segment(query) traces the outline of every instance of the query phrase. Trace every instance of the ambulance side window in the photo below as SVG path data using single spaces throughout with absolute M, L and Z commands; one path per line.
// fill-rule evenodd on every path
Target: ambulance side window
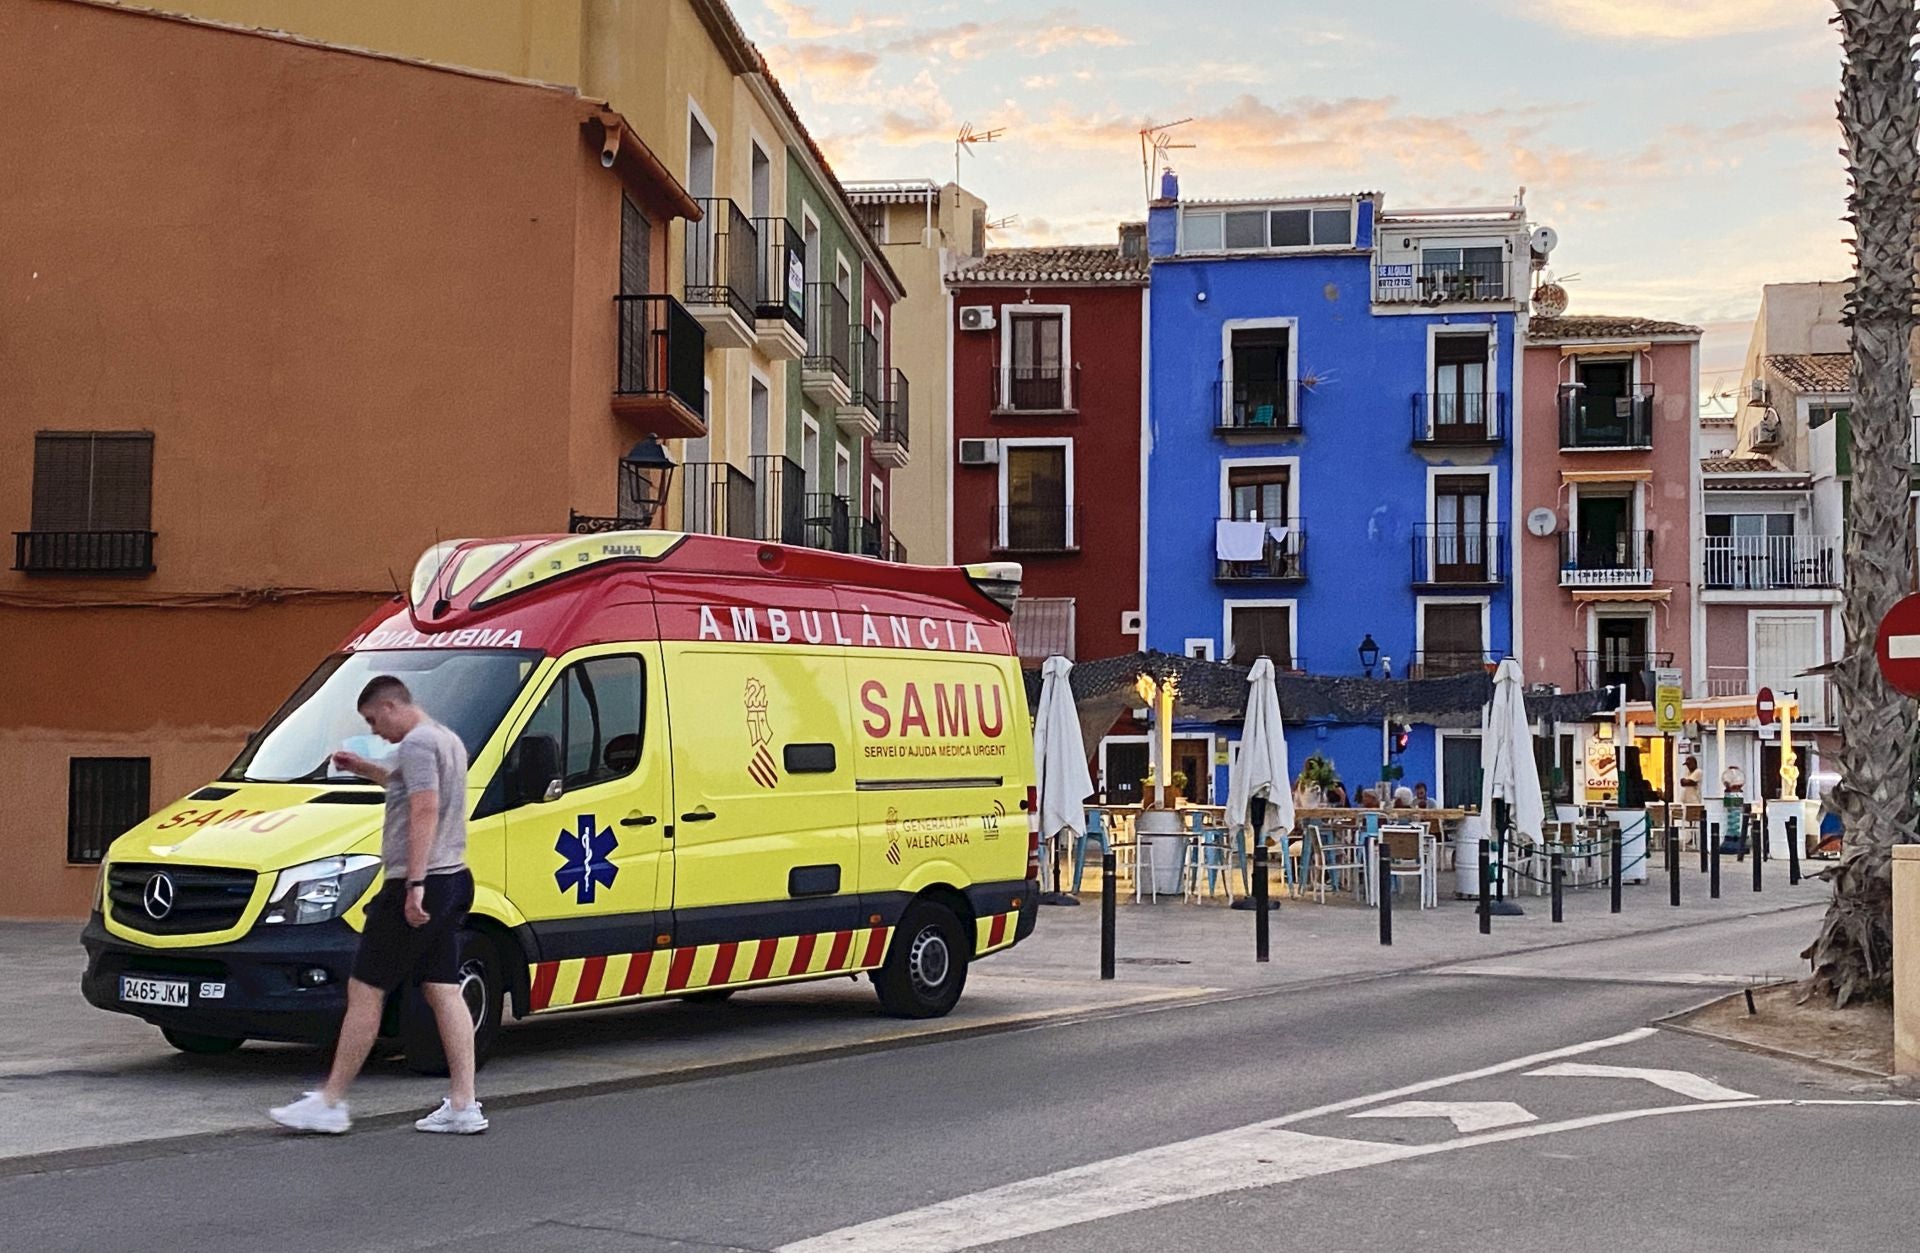
M 521 734 L 521 742 L 543 737 L 558 750 L 564 789 L 571 791 L 627 776 L 639 762 L 644 725 L 645 673 L 639 657 L 598 657 L 569 667 L 541 701 Z

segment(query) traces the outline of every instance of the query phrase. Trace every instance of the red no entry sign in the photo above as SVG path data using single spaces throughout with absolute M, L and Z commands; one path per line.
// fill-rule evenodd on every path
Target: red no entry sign
M 1766 726 L 1774 722 L 1776 714 L 1776 704 L 1773 690 L 1768 687 L 1761 687 L 1756 695 L 1756 719 L 1759 725 Z
M 1890 686 L 1905 695 L 1920 697 L 1920 595 L 1910 595 L 1897 603 L 1881 621 L 1876 640 L 1876 654 L 1881 671 Z

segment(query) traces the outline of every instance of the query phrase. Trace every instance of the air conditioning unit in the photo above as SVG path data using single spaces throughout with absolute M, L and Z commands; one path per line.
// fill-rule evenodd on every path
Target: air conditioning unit
M 961 439 L 958 443 L 958 462 L 964 466 L 981 466 L 998 464 L 1000 460 L 1000 446 L 998 440 L 986 439 Z
M 1756 377 L 1750 381 L 1750 390 L 1749 405 L 1764 406 L 1770 403 L 1770 389 L 1767 380 Z
M 959 321 L 960 329 L 968 331 L 991 331 L 996 325 L 994 311 L 991 306 L 963 306 L 959 312 Z

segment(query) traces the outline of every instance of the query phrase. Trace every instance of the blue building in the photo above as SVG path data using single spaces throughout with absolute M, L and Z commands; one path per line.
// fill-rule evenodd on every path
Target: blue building
M 1511 647 L 1515 422 L 1529 267 L 1524 207 L 1388 213 L 1378 193 L 1276 200 L 1181 201 L 1171 174 L 1150 209 L 1150 430 L 1146 634 L 1150 648 L 1247 664 L 1266 654 L 1285 672 L 1359 676 L 1377 648 L 1374 675 L 1438 677 L 1479 669 Z M 1294 768 L 1314 751 L 1329 757 L 1352 792 L 1379 779 L 1384 737 L 1381 725 L 1289 725 Z M 1408 783 L 1424 779 L 1438 796 L 1478 787 L 1478 737 L 1416 728 L 1400 761 Z M 1231 725 L 1185 725 L 1175 729 L 1192 794 L 1224 798 Z

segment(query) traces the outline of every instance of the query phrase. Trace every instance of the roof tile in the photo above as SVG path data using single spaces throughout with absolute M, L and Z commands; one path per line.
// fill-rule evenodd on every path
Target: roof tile
M 1783 354 L 1766 356 L 1766 364 L 1796 390 L 1802 392 L 1844 393 L 1851 391 L 1851 355 L 1844 353 L 1824 353 L 1820 354 Z
M 1586 315 L 1556 317 L 1536 316 L 1531 319 L 1528 330 L 1528 340 L 1539 342 L 1597 339 L 1636 339 L 1654 336 L 1700 336 L 1701 328 L 1688 324 L 1634 316 Z
M 1144 285 L 1149 278 L 1149 263 L 1145 257 L 1124 257 L 1118 244 L 1110 245 L 1076 245 L 989 250 L 984 256 L 948 274 L 948 281 L 957 284 L 1034 283 Z

